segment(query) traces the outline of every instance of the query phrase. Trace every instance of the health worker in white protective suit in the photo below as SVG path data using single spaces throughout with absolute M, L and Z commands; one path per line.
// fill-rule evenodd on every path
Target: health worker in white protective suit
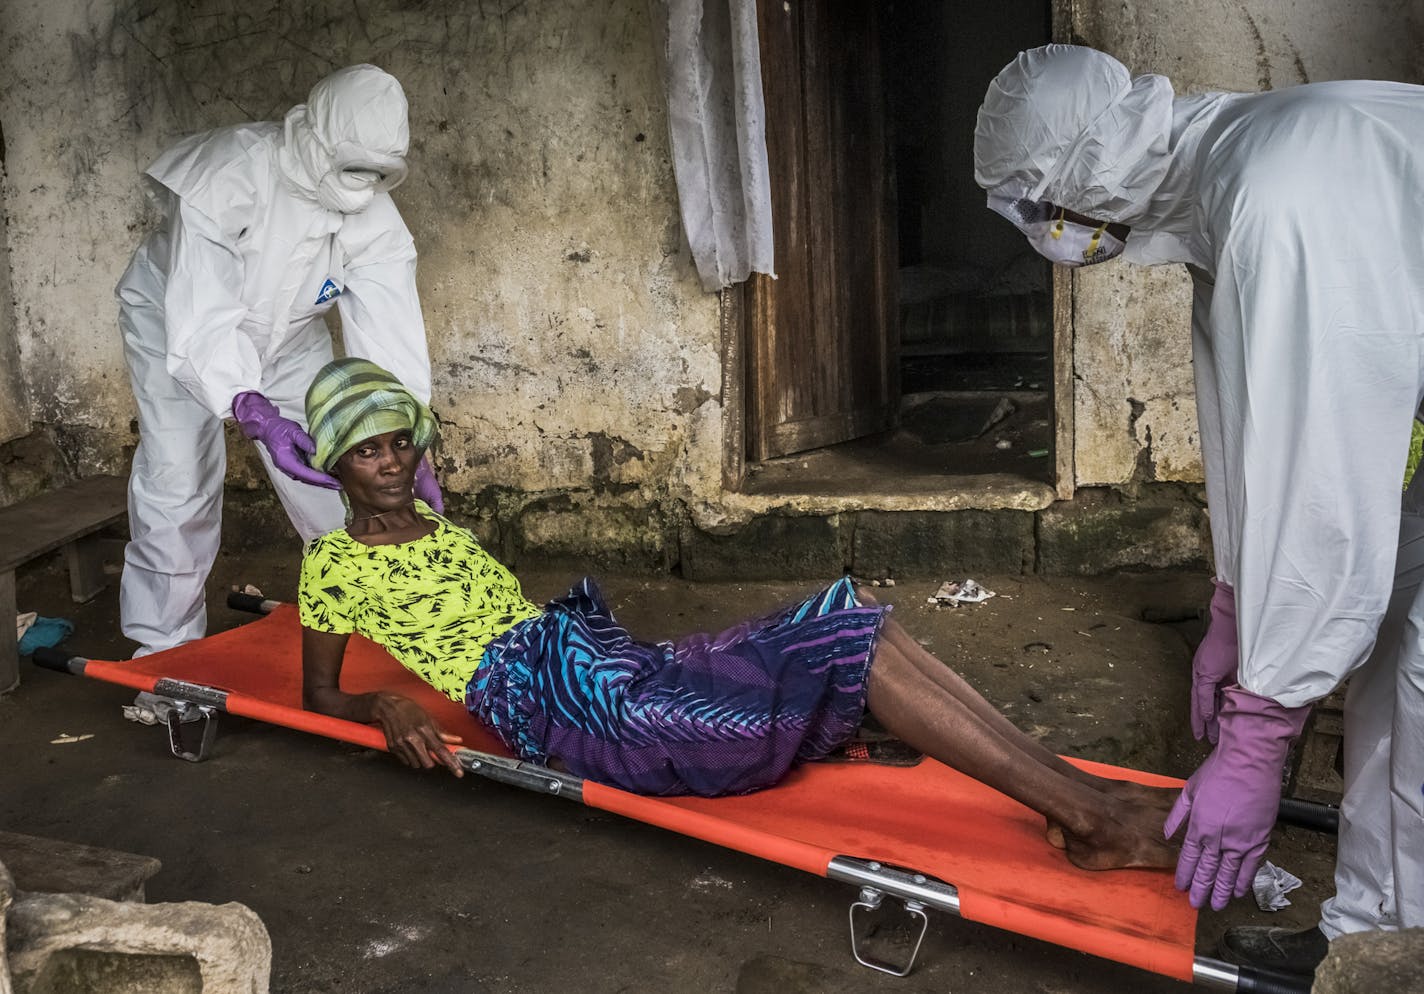
M 1318 930 L 1232 928 L 1223 939 L 1223 955 L 1236 962 L 1310 974 L 1340 933 L 1424 925 L 1424 474 L 1400 497 L 1413 419 L 1424 384 L 1424 87 L 1382 82 L 1328 82 L 1254 94 L 1213 93 L 1176 98 L 1165 76 L 1131 76 L 1117 60 L 1089 48 L 1050 46 L 1022 53 L 993 80 L 978 115 L 975 150 L 976 181 L 989 192 L 989 206 L 1020 227 L 1044 256 L 1069 267 L 1099 262 L 1118 254 L 1140 264 L 1186 263 L 1194 281 L 1193 348 L 1199 421 L 1217 569 L 1212 623 L 1194 661 L 1193 726 L 1216 746 L 1185 787 L 1164 827 L 1169 837 L 1185 826 L 1177 882 L 1195 904 L 1219 907 L 1248 891 L 1276 818 L 1288 749 L 1312 706 L 1348 677 L 1344 783 L 1334 896 L 1324 903 Z
M 344 525 L 344 511 L 335 480 L 308 465 L 314 447 L 304 428 L 304 395 L 316 371 L 332 359 L 332 343 L 323 315 L 336 305 L 347 353 L 379 362 L 428 403 L 431 380 L 425 330 L 415 284 L 416 249 L 389 192 L 405 178 L 408 141 L 407 101 L 398 80 L 372 65 L 355 65 L 323 78 L 283 121 L 230 126 L 187 138 L 161 155 L 145 174 L 166 219 L 139 247 L 117 287 L 120 328 L 139 413 L 139 441 L 128 487 L 131 535 L 121 582 L 122 628 L 142 655 L 202 637 L 206 626 L 204 584 L 218 551 L 225 462 L 222 420 L 231 415 L 257 447 L 286 512 L 304 541 Z M 440 492 L 428 463 L 422 463 L 416 493 L 439 510 Z

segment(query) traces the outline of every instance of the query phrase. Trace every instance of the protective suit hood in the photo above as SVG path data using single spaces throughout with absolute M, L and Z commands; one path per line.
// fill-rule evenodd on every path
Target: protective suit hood
M 283 175 L 299 193 L 333 211 L 356 213 L 368 208 L 376 192 L 391 190 L 405 180 L 407 169 L 405 158 L 409 146 L 408 106 L 402 87 L 393 76 L 372 65 L 362 64 L 341 69 L 316 83 L 306 103 L 292 108 L 285 117 L 277 161 Z
M 1127 223 L 1137 221 L 1170 165 L 1173 91 L 1167 78 L 1152 74 L 1133 79 L 1121 62 L 1097 50 L 1078 46 L 1050 45 L 1020 53 L 990 84 L 978 115 L 975 142 L 975 180 L 988 191 L 1014 186 L 1028 199 L 1048 201 L 1097 219 Z

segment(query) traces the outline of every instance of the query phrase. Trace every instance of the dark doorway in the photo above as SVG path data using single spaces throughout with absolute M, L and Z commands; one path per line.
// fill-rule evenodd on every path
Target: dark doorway
M 754 279 L 748 298 L 748 489 L 792 489 L 836 479 L 853 488 L 856 477 L 904 477 L 909 491 L 935 484 L 922 477 L 1002 474 L 1051 484 L 1054 478 L 1052 269 L 1011 226 L 989 211 L 973 176 L 972 146 L 976 114 L 989 81 L 1019 50 L 1048 42 L 1052 15 L 1044 0 L 1010 0 L 992 5 L 922 0 L 810 0 L 796 4 L 762 0 L 760 25 L 779 280 Z

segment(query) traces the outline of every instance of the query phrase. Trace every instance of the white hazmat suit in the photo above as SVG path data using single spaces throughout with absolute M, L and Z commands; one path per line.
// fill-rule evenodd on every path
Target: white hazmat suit
M 1334 897 L 1322 907 L 1324 934 L 1424 925 L 1424 537 L 1424 480 L 1399 499 L 1412 423 L 1424 387 L 1424 88 L 1385 82 L 1329 82 L 1255 94 L 1216 93 L 1177 98 L 1164 76 L 1131 77 L 1118 61 L 1090 49 L 1050 46 L 1021 54 L 991 85 L 977 125 L 976 179 L 992 195 L 1048 202 L 1087 217 L 1131 226 L 1123 258 L 1143 264 L 1187 263 L 1194 281 L 1193 348 L 1199 421 L 1218 574 L 1236 590 L 1240 687 L 1291 709 L 1321 699 L 1348 676 L 1345 784 Z
M 373 66 L 359 65 L 338 71 L 315 85 L 306 104 L 292 108 L 282 123 L 256 123 L 223 128 L 186 139 L 163 153 L 145 173 L 166 220 L 139 247 L 118 284 L 119 321 L 139 414 L 139 443 L 130 473 L 130 536 L 121 584 L 121 612 L 124 635 L 140 643 L 139 656 L 202 637 L 206 626 L 204 583 L 218 552 L 225 459 L 222 425 L 237 395 L 254 390 L 269 398 L 283 416 L 304 425 L 304 395 L 316 371 L 333 357 L 325 313 L 337 306 L 347 354 L 370 358 L 391 371 L 424 403 L 431 397 L 429 358 L 415 279 L 416 247 L 388 191 L 404 177 L 408 135 L 406 99 L 397 80 Z M 288 478 L 259 444 L 258 450 L 290 519 L 304 541 L 344 524 L 344 510 L 338 494 Z

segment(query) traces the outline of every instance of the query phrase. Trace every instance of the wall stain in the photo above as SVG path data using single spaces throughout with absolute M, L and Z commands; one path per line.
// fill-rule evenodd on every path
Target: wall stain
M 1256 22 L 1243 5 L 1239 9 L 1251 34 L 1256 52 L 1257 80 L 1259 88 L 1264 92 L 1272 89 L 1270 60 L 1266 48 L 1263 36 Z

